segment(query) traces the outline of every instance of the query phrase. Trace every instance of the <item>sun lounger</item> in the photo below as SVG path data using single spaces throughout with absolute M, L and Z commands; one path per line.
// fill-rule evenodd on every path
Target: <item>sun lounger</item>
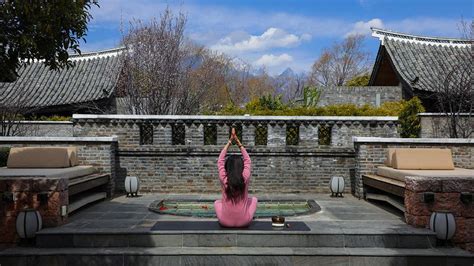
M 474 169 L 455 168 L 450 149 L 419 148 L 394 148 L 387 151 L 387 157 L 383 166 L 378 166 L 374 174 L 367 174 L 362 176 L 364 187 L 364 197 L 370 199 L 385 200 L 403 211 L 403 200 L 405 188 L 405 179 L 409 176 L 417 176 L 433 178 L 456 177 L 474 177 Z
M 110 178 L 110 174 L 106 173 L 100 173 L 95 167 L 87 165 L 78 165 L 77 150 L 75 147 L 27 147 L 23 148 L 11 148 L 7 163 L 7 167 L 0 168 L 0 178 L 7 179 L 66 179 L 68 188 L 67 191 L 69 200 L 68 213 L 70 213 L 85 205 L 97 200 L 103 199 L 107 197 L 106 188 Z

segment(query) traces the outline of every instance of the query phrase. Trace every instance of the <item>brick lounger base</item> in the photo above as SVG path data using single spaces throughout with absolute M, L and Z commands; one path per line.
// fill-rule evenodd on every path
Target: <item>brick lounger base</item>
M 3 193 L 4 198 L 0 208 L 0 245 L 3 245 L 18 242 L 19 239 L 16 233 L 16 218 L 19 212 L 26 208 L 33 208 L 39 211 L 43 221 L 43 227 L 54 227 L 66 223 L 67 215 L 61 217 L 61 206 L 67 206 L 69 202 L 68 199 L 68 180 L 65 178 L 47 178 L 43 177 L 33 178 L 32 177 L 24 178 L 18 178 L 1 178 L 0 183 L 0 189 Z M 42 203 L 38 195 L 42 193 L 47 193 L 48 200 Z M 6 200 L 8 193 L 13 201 Z
M 474 203 L 470 202 L 463 202 L 461 199 L 461 193 L 474 193 L 474 177 L 470 178 L 465 177 L 463 178 L 450 177 L 440 178 L 418 177 L 406 177 L 405 196 L 404 200 L 406 209 L 405 216 L 407 223 L 416 227 L 423 227 L 428 228 L 430 217 L 432 212 L 441 211 L 449 211 L 454 215 L 456 223 L 456 232 L 452 240 L 454 244 L 474 253 Z M 424 203 L 424 192 L 434 192 L 434 201 L 430 203 Z

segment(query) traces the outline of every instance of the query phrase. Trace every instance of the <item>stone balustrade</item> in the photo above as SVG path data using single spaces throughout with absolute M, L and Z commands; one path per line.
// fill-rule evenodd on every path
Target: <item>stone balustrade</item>
M 243 143 L 247 146 L 267 146 L 271 147 L 288 146 L 313 146 L 352 147 L 352 136 L 397 137 L 398 117 L 357 117 L 293 116 L 156 116 L 134 115 L 84 115 L 78 114 L 73 116 L 74 130 L 74 136 L 104 136 L 117 135 L 121 146 L 131 147 L 135 146 L 180 145 L 200 146 L 207 145 L 222 145 L 227 142 L 231 127 L 236 127 L 241 133 Z M 205 143 L 206 139 L 213 139 L 213 142 Z
M 397 117 L 304 117 L 282 116 L 155 116 L 133 115 L 73 115 L 74 136 L 104 136 L 117 135 L 119 144 L 118 158 L 119 164 L 117 186 L 119 190 L 123 189 L 123 180 L 128 175 L 135 175 L 140 178 L 143 191 L 154 192 L 220 192 L 216 163 L 220 150 L 229 138 L 230 130 L 233 126 L 253 159 L 251 192 L 256 193 L 283 192 L 283 193 L 328 192 L 328 181 L 334 175 L 342 176 L 350 184 L 354 160 L 351 136 L 374 136 L 397 137 Z M 230 152 L 238 152 L 234 147 Z M 351 189 L 347 185 L 346 192 Z

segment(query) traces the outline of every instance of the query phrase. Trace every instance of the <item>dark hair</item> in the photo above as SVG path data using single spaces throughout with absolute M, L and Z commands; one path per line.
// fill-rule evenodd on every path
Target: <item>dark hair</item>
M 225 164 L 225 168 L 227 176 L 227 187 L 225 192 L 228 198 L 234 203 L 238 202 L 242 199 L 244 195 L 245 185 L 244 180 L 242 175 L 243 171 L 243 161 L 241 156 L 237 155 L 230 155 L 226 160 Z

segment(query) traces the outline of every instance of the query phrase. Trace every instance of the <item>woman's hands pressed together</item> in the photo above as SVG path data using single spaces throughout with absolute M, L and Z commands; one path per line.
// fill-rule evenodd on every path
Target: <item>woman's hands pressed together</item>
M 239 148 L 241 148 L 243 146 L 240 141 L 236 133 L 236 132 L 235 128 L 232 128 L 231 133 L 231 135 L 229 139 L 227 145 L 226 143 L 225 149 L 227 149 L 232 145 L 232 141 L 235 140 L 236 143 Z

